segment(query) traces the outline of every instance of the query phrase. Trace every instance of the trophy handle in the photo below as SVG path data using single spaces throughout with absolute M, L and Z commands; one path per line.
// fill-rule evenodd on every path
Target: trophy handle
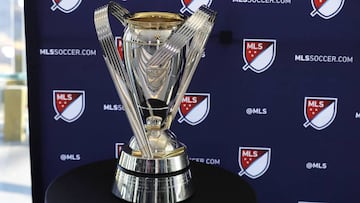
M 205 49 L 205 45 L 209 37 L 211 31 L 213 27 L 213 21 L 207 21 L 203 26 L 194 36 L 189 46 L 190 46 L 189 51 L 186 55 L 186 59 L 187 57 L 189 59 L 185 65 L 184 73 L 184 80 L 181 80 L 179 87 L 180 86 L 181 87 L 177 93 L 176 97 L 182 99 L 177 99 L 169 112 L 170 112 L 170 114 L 168 118 L 171 119 L 168 123 L 171 124 L 177 113 L 177 109 L 179 109 L 179 107 L 193 76 L 203 53 Z
M 118 4 L 116 2 L 110 1 L 109 3 L 110 9 L 110 13 L 118 20 L 122 23 L 125 28 L 127 25 L 126 19 L 130 18 L 131 16 L 130 12 L 126 9 L 122 7 Z
M 104 52 L 104 58 L 112 78 L 121 101 L 125 108 L 125 111 L 130 121 L 130 125 L 133 131 L 138 145 L 140 150 L 143 157 L 148 158 L 153 158 L 153 154 L 143 125 L 141 125 L 142 121 L 140 111 L 133 105 L 137 103 L 134 98 L 129 91 L 131 86 L 130 79 L 128 75 L 123 61 L 120 57 L 118 52 L 115 46 L 114 38 L 112 32 L 109 21 L 109 12 L 121 22 L 125 26 L 127 25 L 125 21 L 130 16 L 129 11 L 114 2 L 110 2 L 110 3 L 106 5 L 95 10 L 94 15 L 94 22 L 98 38 Z
M 159 67 L 168 61 L 176 54 L 185 46 L 187 45 L 197 32 L 203 28 L 204 24 L 209 25 L 205 23 L 210 21 L 213 25 L 216 16 L 216 12 L 208 8 L 203 4 L 199 9 L 184 22 L 184 24 L 179 27 L 165 42 L 153 55 L 151 59 L 148 61 L 147 66 L 150 67 Z M 211 33 L 203 33 L 208 35 Z
M 169 112 L 168 120 L 166 124 L 169 129 L 173 119 L 174 119 L 183 97 L 189 85 L 193 75 L 199 62 L 201 58 L 201 55 L 204 50 L 205 45 L 213 27 L 216 15 L 216 12 L 210 9 L 206 6 L 202 5 L 197 11 L 186 20 L 184 24 L 175 31 L 166 41 L 163 46 L 158 49 L 154 54 L 147 64 L 148 67 L 161 67 L 161 65 L 167 62 L 185 46 L 188 44 L 189 48 L 186 54 L 186 58 L 188 59 L 185 64 L 183 80 L 181 80 L 179 87 L 180 87 L 175 97 L 178 98 L 172 106 Z

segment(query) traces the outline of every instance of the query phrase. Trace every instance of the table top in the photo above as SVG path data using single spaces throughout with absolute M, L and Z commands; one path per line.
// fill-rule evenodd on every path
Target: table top
M 121 203 L 126 201 L 120 199 L 111 193 L 114 180 L 117 160 L 112 159 L 92 163 L 73 169 L 54 180 L 49 186 L 46 192 L 45 203 L 97 203 L 101 202 L 112 203 Z M 247 182 L 237 175 L 217 166 L 209 165 L 202 163 L 191 161 L 190 165 L 195 188 L 194 195 L 182 203 L 205 202 L 233 202 L 256 203 L 256 197 L 255 192 Z

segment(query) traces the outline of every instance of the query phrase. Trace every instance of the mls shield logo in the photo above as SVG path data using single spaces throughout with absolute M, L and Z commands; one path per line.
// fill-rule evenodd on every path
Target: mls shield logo
M 180 10 L 181 13 L 188 12 L 192 14 L 203 5 L 210 7 L 212 0 L 181 0 L 181 2 L 183 6 Z
M 324 19 L 329 19 L 333 17 L 339 13 L 342 8 L 344 4 L 344 0 L 311 0 L 313 11 L 309 14 L 313 17 L 316 15 L 318 15 Z
M 78 119 L 82 114 L 85 108 L 85 92 L 83 91 L 69 90 L 53 90 L 53 106 L 56 113 L 55 120 L 59 120 L 60 118 L 65 121 L 70 123 Z
M 81 2 L 81 0 L 52 0 L 53 4 L 51 8 L 52 11 L 55 11 L 57 9 L 65 13 L 70 13 L 77 9 Z
M 179 123 L 185 122 L 191 125 L 196 125 L 202 122 L 207 116 L 209 112 L 210 106 L 210 94 L 190 93 L 186 93 L 184 96 L 179 109 L 180 118 L 178 120 Z
M 256 147 L 239 147 L 239 156 L 238 160 L 241 170 L 238 174 L 241 176 L 245 175 L 253 179 L 255 179 L 261 176 L 266 172 L 269 167 L 270 163 L 270 158 L 271 150 L 270 148 Z
M 327 127 L 332 123 L 335 118 L 337 111 L 337 98 L 317 97 L 305 97 L 304 106 L 304 113 L 306 121 L 303 125 L 306 129 L 309 125 L 318 130 L 321 130 Z
M 121 153 L 122 149 L 122 148 L 124 145 L 124 143 L 115 143 L 115 157 L 116 159 L 120 158 Z
M 244 39 L 243 42 L 243 57 L 246 64 L 245 64 L 242 69 L 246 71 L 249 67 L 253 72 L 259 73 L 263 72 L 269 68 L 272 64 L 275 58 L 276 52 L 276 40 L 266 39 Z
M 115 43 L 117 50 L 119 54 L 120 59 L 124 60 L 122 59 L 124 59 L 123 50 L 123 42 L 122 37 L 116 36 L 115 39 Z

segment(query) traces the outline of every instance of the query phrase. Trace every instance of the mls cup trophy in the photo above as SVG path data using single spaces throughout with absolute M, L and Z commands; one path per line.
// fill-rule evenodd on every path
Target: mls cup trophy
M 140 12 L 132 14 L 115 2 L 111 2 L 95 10 L 94 19 L 97 35 L 104 53 L 105 61 L 127 116 L 134 135 L 126 146 L 122 147 L 112 191 L 115 196 L 130 202 L 179 202 L 188 198 L 193 194 L 194 189 L 186 146 L 177 139 L 174 133 L 170 130 L 170 126 L 175 116 L 204 50 L 205 45 L 213 26 L 216 13 L 203 5 L 189 17 L 178 14 L 165 12 Z M 125 28 L 122 40 L 122 51 L 117 49 L 110 25 L 109 14 L 113 16 L 115 21 L 119 21 Z

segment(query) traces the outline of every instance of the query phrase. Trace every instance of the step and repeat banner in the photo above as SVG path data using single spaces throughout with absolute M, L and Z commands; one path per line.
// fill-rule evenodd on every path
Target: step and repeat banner
M 357 185 L 360 181 L 358 155 L 360 120 L 359 65 L 360 29 L 360 2 L 348 0 L 210 0 L 116 0 L 132 13 L 143 11 L 169 11 L 189 16 L 203 3 L 218 12 L 214 28 L 195 74 L 171 128 L 180 140 L 187 145 L 191 160 L 218 166 L 237 174 L 249 183 L 256 192 L 259 203 L 303 203 L 319 202 L 324 203 L 353 202 L 358 198 Z M 116 158 L 122 146 L 130 140 L 132 131 L 104 61 L 94 25 L 93 14 L 95 9 L 108 3 L 104 0 L 93 1 L 75 0 L 34 0 L 25 2 L 30 121 L 30 136 L 34 202 L 42 203 L 47 186 L 57 177 L 76 167 L 101 160 Z M 124 29 L 119 22 L 113 21 L 112 26 L 115 36 L 121 37 Z M 113 40 L 120 47 L 119 40 Z

